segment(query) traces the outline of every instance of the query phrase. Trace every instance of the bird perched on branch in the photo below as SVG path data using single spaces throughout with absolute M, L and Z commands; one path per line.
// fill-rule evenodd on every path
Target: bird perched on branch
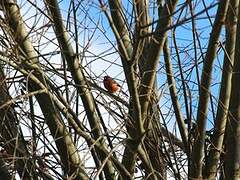
M 104 76 L 104 78 L 103 82 L 104 86 L 108 91 L 108 92 L 113 93 L 117 93 L 115 92 L 121 91 L 124 95 L 128 97 L 128 94 L 123 91 L 121 87 L 114 79 L 109 76 Z
M 110 93 L 114 93 L 120 91 L 121 87 L 114 79 L 109 76 L 104 76 L 104 78 L 103 82 L 104 86 Z

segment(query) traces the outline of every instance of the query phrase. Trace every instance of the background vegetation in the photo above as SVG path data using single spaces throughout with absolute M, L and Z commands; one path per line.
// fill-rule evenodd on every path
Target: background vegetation
M 97 0 L 72 0 L 68 1 L 48 0 L 5 0 L 0 2 L 0 123 L 0 179 L 133 179 L 240 179 L 240 65 L 239 57 L 240 41 L 239 0 L 210 1 L 198 0 Z M 105 75 L 111 75 L 122 87 L 122 92 L 112 94 L 103 88 L 102 80 Z

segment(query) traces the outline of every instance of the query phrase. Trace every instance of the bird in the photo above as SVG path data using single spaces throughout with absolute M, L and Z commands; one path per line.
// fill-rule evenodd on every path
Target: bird
M 103 82 L 104 86 L 108 91 L 108 92 L 112 93 L 116 93 L 116 92 L 120 91 L 121 87 L 114 79 L 109 76 L 104 76 L 104 78 Z

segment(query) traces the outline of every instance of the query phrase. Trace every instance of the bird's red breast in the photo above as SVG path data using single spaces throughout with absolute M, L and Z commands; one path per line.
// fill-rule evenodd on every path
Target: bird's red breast
M 109 76 L 105 76 L 103 82 L 104 86 L 110 93 L 114 93 L 120 90 L 120 85 L 114 80 Z

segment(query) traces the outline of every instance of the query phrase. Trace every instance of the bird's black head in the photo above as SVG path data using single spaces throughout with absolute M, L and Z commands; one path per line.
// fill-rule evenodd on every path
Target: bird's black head
M 108 80 L 112 78 L 109 76 L 104 76 L 104 80 Z

